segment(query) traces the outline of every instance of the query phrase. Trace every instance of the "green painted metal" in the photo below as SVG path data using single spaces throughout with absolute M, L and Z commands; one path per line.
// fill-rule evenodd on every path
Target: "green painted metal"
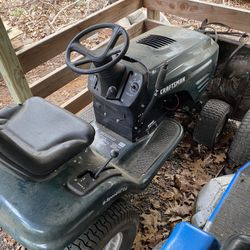
M 183 131 L 181 126 L 175 120 L 167 119 L 162 121 L 158 128 L 152 133 L 136 143 L 132 143 L 116 134 L 93 122 L 92 123 L 96 130 L 96 136 L 94 142 L 89 148 L 67 163 L 57 176 L 42 182 L 34 182 L 23 179 L 7 171 L 4 165 L 0 162 L 0 225 L 18 241 L 29 249 L 38 250 L 47 249 L 56 250 L 60 250 L 72 242 L 92 224 L 96 217 L 100 214 L 118 198 L 127 192 L 138 192 L 146 187 L 167 158 L 175 148 L 181 139 Z M 112 165 L 116 170 L 106 170 L 104 174 L 108 177 L 112 175 L 113 171 L 120 172 L 119 176 L 111 177 L 99 182 L 84 196 L 77 196 L 68 189 L 66 184 L 69 179 L 77 173 L 87 169 L 95 169 L 101 166 L 109 157 L 110 148 L 115 146 L 119 147 L 120 151 L 119 157 L 113 161 Z
M 164 81 L 161 85 L 166 88 L 170 85 L 177 82 L 177 84 L 171 91 L 166 91 L 162 96 L 181 92 L 183 91 L 188 93 L 196 103 L 199 99 L 199 98 L 212 78 L 216 68 L 218 58 L 219 48 L 218 44 L 212 39 L 210 37 L 199 32 L 188 29 L 171 26 L 159 26 L 131 40 L 128 52 L 127 51 L 126 56 L 143 64 L 149 73 L 149 82 L 148 91 L 151 96 L 155 88 L 154 84 L 158 75 L 160 67 L 164 63 L 168 65 L 168 72 L 165 77 Z M 138 41 L 150 35 L 155 35 L 164 36 L 177 41 L 167 46 L 157 49 L 142 45 Z M 178 86 L 178 81 L 182 80 L 180 83 Z

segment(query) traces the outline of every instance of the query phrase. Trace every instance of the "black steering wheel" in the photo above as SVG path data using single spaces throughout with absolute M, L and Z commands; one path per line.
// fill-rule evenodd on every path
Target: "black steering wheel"
M 91 26 L 81 32 L 76 36 L 72 40 L 69 44 L 66 50 L 66 64 L 75 72 L 79 74 L 93 74 L 98 73 L 107 69 L 113 66 L 119 62 L 123 57 L 127 51 L 129 44 L 129 36 L 124 28 L 117 24 L 107 23 L 102 23 L 104 24 L 99 24 Z M 83 37 L 92 32 L 101 29 L 105 29 L 108 28 L 112 30 L 112 35 L 109 41 L 100 54 L 95 54 L 96 50 L 90 50 L 80 43 L 80 41 Z M 77 61 L 72 61 L 70 56 L 72 52 L 76 52 L 79 54 L 84 56 L 84 58 Z M 89 63 L 93 63 L 95 67 L 86 69 L 78 67 Z M 120 37 L 122 37 L 124 41 L 118 48 L 114 48 L 117 42 Z

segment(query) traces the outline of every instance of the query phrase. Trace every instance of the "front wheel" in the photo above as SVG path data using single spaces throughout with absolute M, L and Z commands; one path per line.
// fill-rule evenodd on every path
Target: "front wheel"
M 139 218 L 134 208 L 127 202 L 122 199 L 119 199 L 114 203 L 100 216 L 96 220 L 89 228 L 88 230 L 81 235 L 72 244 L 68 246 L 65 250 L 129 250 L 132 248 L 133 242 L 137 232 L 138 222 L 139 224 Z
M 223 101 L 215 99 L 210 99 L 204 106 L 200 114 L 200 116 L 195 127 L 193 136 L 194 140 L 200 144 L 202 144 L 211 148 L 212 148 L 217 141 L 219 136 L 220 135 L 229 115 L 230 111 L 230 105 Z

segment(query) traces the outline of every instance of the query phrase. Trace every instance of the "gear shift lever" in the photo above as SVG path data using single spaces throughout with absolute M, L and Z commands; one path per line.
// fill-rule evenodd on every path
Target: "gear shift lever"
M 97 179 L 100 174 L 102 172 L 106 169 L 108 165 L 111 161 L 113 159 L 118 157 L 119 155 L 119 150 L 115 149 L 112 149 L 110 152 L 110 159 L 108 159 L 104 165 L 98 169 L 96 173 L 94 175 L 95 180 L 96 179 L 96 177 Z

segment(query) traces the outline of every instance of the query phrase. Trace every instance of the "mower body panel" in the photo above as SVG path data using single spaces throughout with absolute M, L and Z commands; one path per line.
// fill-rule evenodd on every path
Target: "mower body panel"
M 54 178 L 41 182 L 35 182 L 27 180 L 6 171 L 6 167 L 0 162 L 0 225 L 14 238 L 30 250 L 61 250 L 71 243 L 87 229 L 95 220 L 98 216 L 102 213 L 117 199 L 127 192 L 138 192 L 144 189 L 148 185 L 159 169 L 178 144 L 182 136 L 183 131 L 181 125 L 177 122 L 171 119 L 165 119 L 156 130 L 138 142 L 133 143 L 109 130 L 94 121 L 93 108 L 88 111 L 84 112 L 83 117 L 95 127 L 96 133 L 95 139 L 92 145 L 69 162 L 65 164 L 64 168 Z M 120 153 L 117 158 L 113 160 L 108 169 L 102 172 L 99 177 L 87 186 L 85 190 L 78 190 L 72 191 L 72 181 L 83 172 L 87 174 L 90 171 L 95 171 L 107 161 L 110 157 L 110 150 L 113 148 L 119 148 Z M 78 194 L 82 191 L 85 193 L 81 196 Z
M 164 64 L 168 64 L 168 72 L 160 90 L 160 96 L 168 95 L 184 91 L 188 93 L 192 97 L 194 101 L 197 101 L 201 93 L 205 90 L 207 85 L 212 78 L 216 68 L 218 58 L 219 48 L 218 44 L 211 38 L 201 33 L 189 29 L 179 28 L 172 26 L 160 26 L 145 33 L 131 40 L 129 49 L 126 55 L 128 57 L 135 61 L 139 62 L 145 66 L 147 70 L 149 79 L 148 84 L 148 92 L 152 95 L 155 85 L 156 80 L 160 67 Z M 149 37 L 152 36 L 162 36 L 171 39 L 171 42 L 165 46 L 159 48 L 155 48 L 147 44 L 154 44 L 156 38 Z M 146 45 L 139 42 L 146 38 L 150 40 Z

